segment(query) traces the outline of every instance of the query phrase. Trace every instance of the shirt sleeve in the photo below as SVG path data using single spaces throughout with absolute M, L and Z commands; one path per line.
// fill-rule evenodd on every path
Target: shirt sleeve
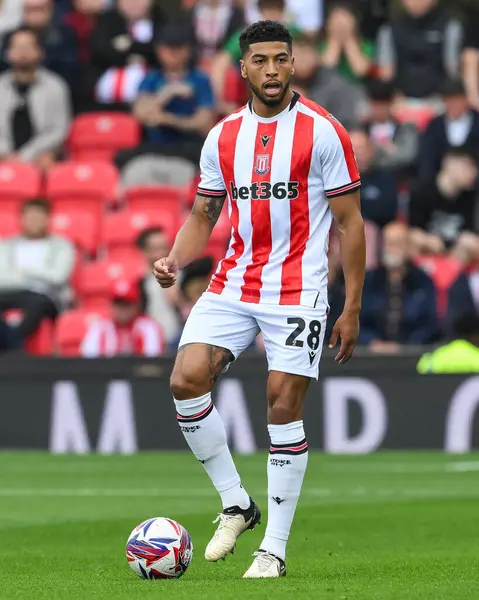
M 324 118 L 325 129 L 320 132 L 317 138 L 319 156 L 319 160 L 321 165 L 324 188 L 327 197 L 331 198 L 345 194 L 361 187 L 360 176 L 350 137 L 345 129 L 337 119 L 331 115 Z
M 198 195 L 207 197 L 216 196 L 222 196 L 226 194 L 225 184 L 220 166 L 218 142 L 220 129 L 216 127 L 211 130 L 206 139 L 201 153 L 200 164 L 200 181 L 197 192 Z

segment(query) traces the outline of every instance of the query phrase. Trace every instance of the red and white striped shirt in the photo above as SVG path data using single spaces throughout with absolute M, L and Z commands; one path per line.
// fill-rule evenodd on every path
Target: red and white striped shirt
M 165 340 L 161 326 L 153 319 L 147 316 L 138 316 L 129 326 L 119 326 L 111 319 L 97 319 L 92 321 L 88 327 L 80 348 L 81 356 L 88 358 L 123 356 L 136 356 L 155 357 L 161 355 L 165 350 Z
M 200 162 L 201 176 L 197 194 L 205 196 L 228 194 L 228 209 L 233 231 L 229 248 L 212 279 L 209 291 L 247 302 L 272 304 L 316 306 L 319 300 L 327 305 L 327 260 L 328 236 L 332 220 L 328 199 L 360 188 L 360 177 L 350 139 L 345 129 L 332 115 L 318 105 L 295 93 L 291 104 L 281 113 L 272 118 L 262 118 L 254 113 L 251 102 L 226 118 L 211 130 L 204 145 Z

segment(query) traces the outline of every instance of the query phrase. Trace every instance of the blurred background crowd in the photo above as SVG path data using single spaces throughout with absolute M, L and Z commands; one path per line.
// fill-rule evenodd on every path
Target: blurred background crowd
M 239 74 L 239 34 L 246 25 L 259 19 L 279 20 L 293 32 L 296 69 L 293 88 L 328 109 L 349 129 L 362 176 L 362 208 L 367 234 L 367 272 L 362 309 L 360 342 L 375 352 L 397 353 L 407 345 L 428 345 L 459 335 L 456 329 L 477 331 L 479 296 L 478 172 L 479 164 L 479 2 L 454 0 L 356 0 L 349 2 L 322 0 L 13 0 L 0 0 L 0 349 L 22 349 L 32 354 L 94 357 L 124 355 L 157 356 L 174 348 L 190 310 L 207 286 L 210 275 L 227 247 L 230 231 L 227 214 L 222 215 L 202 258 L 182 271 L 179 286 L 163 291 L 151 275 L 152 262 L 167 254 L 179 226 L 192 205 L 198 180 L 198 159 L 204 137 L 217 120 L 248 101 L 248 91 Z M 345 292 L 335 231 L 330 232 L 330 322 L 334 322 L 342 310 Z

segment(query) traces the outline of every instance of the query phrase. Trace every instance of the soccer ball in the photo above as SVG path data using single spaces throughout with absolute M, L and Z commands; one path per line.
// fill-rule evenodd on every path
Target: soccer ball
M 193 553 L 193 546 L 189 533 L 177 522 L 168 518 L 157 517 L 144 521 L 133 530 L 127 542 L 126 549 L 126 555 L 130 566 L 137 575 L 145 579 L 168 579 L 181 577 L 186 571 L 191 561 Z

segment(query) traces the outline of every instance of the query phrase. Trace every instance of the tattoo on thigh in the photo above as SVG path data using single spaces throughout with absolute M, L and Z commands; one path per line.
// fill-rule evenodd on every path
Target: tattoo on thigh
M 234 357 L 230 351 L 224 348 L 215 346 L 209 346 L 209 374 L 210 382 L 212 385 L 216 383 L 223 370 L 228 364 L 234 360 Z

